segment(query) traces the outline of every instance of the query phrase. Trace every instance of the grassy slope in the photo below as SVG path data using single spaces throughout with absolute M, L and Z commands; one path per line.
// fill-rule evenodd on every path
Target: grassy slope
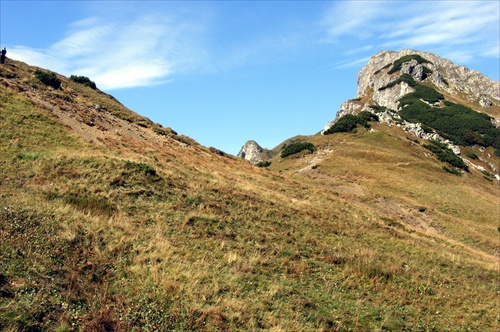
M 297 159 L 276 160 L 271 167 L 274 171 L 262 170 L 232 158 L 219 156 L 198 145 L 181 145 L 171 137 L 161 138 L 161 144 L 139 140 L 139 136 L 103 139 L 98 143 L 75 135 L 30 95 L 0 87 L 1 206 L 0 217 L 0 328 L 8 330 L 48 329 L 71 330 L 265 330 L 280 331 L 405 329 L 410 330 L 495 330 L 498 326 L 498 183 L 485 180 L 479 173 L 458 177 L 442 172 L 436 159 L 424 157 L 426 149 L 406 139 L 402 133 L 380 126 L 377 133 L 343 134 L 309 138 L 324 149 Z M 98 100 L 124 116 L 129 112 L 101 94 L 63 81 L 63 90 L 57 93 L 37 85 L 38 98 L 49 95 L 63 107 L 62 97 L 71 89 L 81 103 Z M 22 88 L 31 83 L 28 68 L 17 63 L 15 80 Z M 146 138 L 151 134 L 151 124 L 140 118 L 131 122 Z M 144 170 L 155 169 L 156 176 Z

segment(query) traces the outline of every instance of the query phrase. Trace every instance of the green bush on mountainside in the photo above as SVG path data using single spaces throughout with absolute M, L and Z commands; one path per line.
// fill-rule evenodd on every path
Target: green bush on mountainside
M 295 154 L 307 149 L 311 152 L 314 152 L 316 149 L 314 145 L 312 143 L 308 142 L 296 142 L 285 146 L 281 154 L 281 157 L 284 158 L 291 155 Z
M 338 119 L 329 129 L 324 132 L 324 136 L 325 135 L 331 134 L 339 132 L 350 132 L 356 129 L 357 125 L 361 125 L 366 128 L 370 128 L 369 121 L 378 121 L 378 116 L 370 112 L 366 111 L 362 111 L 357 115 L 347 114 Z
M 87 86 L 95 90 L 96 89 L 97 89 L 95 82 L 91 81 L 88 77 L 82 76 L 78 76 L 72 75 L 68 78 L 74 82 Z
M 36 70 L 35 73 L 35 77 L 44 84 L 52 87 L 55 89 L 59 89 L 61 85 L 61 80 L 57 78 L 57 76 L 52 72 L 45 72 L 40 70 Z
M 128 161 L 126 161 L 125 168 L 130 169 L 135 169 L 139 171 L 139 172 L 143 172 L 145 175 L 156 176 L 157 174 L 155 169 L 149 165 L 144 163 L 139 163 Z
M 434 153 L 440 161 L 445 162 L 453 166 L 464 170 L 468 172 L 469 171 L 468 167 L 460 157 L 456 155 L 453 151 L 446 146 L 446 145 L 436 141 L 430 140 L 430 144 L 422 145 L 427 149 Z
M 372 105 L 370 105 L 369 108 L 370 108 L 376 113 L 382 113 L 386 111 L 387 111 L 387 107 L 374 104 Z
M 486 147 L 500 148 L 500 130 L 493 125 L 491 121 L 491 117 L 486 114 L 474 111 L 467 107 L 447 101 L 444 102 L 445 107 L 433 107 L 420 100 L 422 95 L 418 93 L 411 93 L 400 99 L 400 105 L 402 108 L 399 114 L 405 121 L 416 123 L 421 123 L 426 126 L 434 129 L 441 135 L 457 144 L 464 146 L 477 144 Z M 428 99 L 436 100 L 428 94 Z M 420 89 L 421 85 L 415 86 Z M 429 92 L 431 88 L 426 87 Z M 438 95 L 432 94 L 434 96 Z
M 257 163 L 256 166 L 262 168 L 263 168 L 267 167 L 271 165 L 271 161 L 261 161 Z

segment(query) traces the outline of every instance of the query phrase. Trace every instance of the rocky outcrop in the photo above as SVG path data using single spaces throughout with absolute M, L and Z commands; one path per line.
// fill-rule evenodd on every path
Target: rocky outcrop
M 442 138 L 439 134 L 435 133 L 429 133 L 425 131 L 420 123 L 412 123 L 405 121 L 400 126 L 406 131 L 412 133 L 417 137 L 427 140 L 433 140 L 444 144 L 450 149 L 457 155 L 461 154 L 460 146 L 454 145 L 452 141 Z
M 500 175 L 494 164 L 489 161 L 490 155 L 479 162 L 484 166 L 478 165 L 467 159 L 467 153 L 462 153 L 461 149 L 468 150 L 472 147 L 462 147 L 447 138 L 453 137 L 441 131 L 436 132 L 431 128 L 420 123 L 407 122 L 412 120 L 405 116 L 399 101 L 402 97 L 417 91 L 422 95 L 422 86 L 431 87 L 439 93 L 444 95 L 447 100 L 460 103 L 478 112 L 490 113 L 491 121 L 496 128 L 500 128 L 500 118 L 491 114 L 498 114 L 498 109 L 500 105 L 500 81 L 495 82 L 478 72 L 456 64 L 431 53 L 409 50 L 403 50 L 399 52 L 385 51 L 375 54 L 361 70 L 357 78 L 358 87 L 356 97 L 343 102 L 334 121 L 328 122 L 323 130 L 322 134 L 327 130 L 340 118 L 348 114 L 356 115 L 363 111 L 368 111 L 376 114 L 379 121 L 390 126 L 397 126 L 421 139 L 437 141 L 443 144 L 461 158 L 468 165 L 486 174 L 492 173 L 488 179 L 493 178 L 500 180 Z M 446 102 L 431 98 L 419 97 L 420 101 L 427 103 L 431 109 L 438 109 L 446 106 Z
M 382 122 L 393 123 L 395 118 L 400 125 L 400 119 L 397 114 L 400 108 L 398 100 L 402 97 L 416 90 L 404 80 L 396 84 L 392 84 L 404 74 L 410 75 L 417 83 L 424 82 L 432 85 L 440 91 L 453 95 L 457 95 L 476 105 L 478 109 L 500 105 L 500 81 L 494 82 L 487 77 L 474 70 L 470 70 L 466 67 L 457 65 L 449 60 L 440 57 L 432 53 L 410 50 L 406 49 L 399 52 L 389 51 L 382 51 L 371 57 L 368 63 L 360 71 L 357 78 L 358 88 L 356 98 L 343 103 L 334 120 L 326 124 L 322 133 L 332 126 L 339 118 L 347 114 L 356 114 L 362 111 L 373 111 L 370 106 L 375 105 L 387 108 L 386 112 L 378 115 Z M 393 69 L 395 63 L 406 56 L 410 58 L 401 64 L 398 70 Z M 500 119 L 494 118 L 492 122 L 499 128 Z M 411 56 L 420 56 L 420 62 Z
M 356 114 L 360 112 L 364 105 L 358 100 L 354 99 L 355 100 L 349 100 L 343 103 L 335 119 L 336 120 L 331 121 L 326 124 L 324 128 L 321 132 L 323 135 L 323 132 L 327 130 L 334 124 L 337 119 L 347 114 Z
M 253 164 L 256 164 L 263 161 L 270 159 L 273 155 L 272 151 L 261 147 L 258 143 L 253 140 L 248 140 L 243 146 L 237 155 L 237 157 L 247 160 Z
M 484 75 L 474 70 L 470 70 L 464 66 L 460 66 L 447 59 L 442 58 L 432 53 L 406 49 L 399 52 L 389 51 L 383 51 L 376 54 L 371 58 L 367 65 L 362 68 L 358 75 L 357 80 L 358 84 L 357 99 L 367 94 L 370 89 L 376 92 L 380 87 L 384 86 L 401 74 L 407 73 L 413 76 L 415 80 L 420 81 L 427 80 L 435 85 L 439 89 L 454 95 L 461 93 L 467 95 L 470 102 L 478 102 L 482 99 L 487 98 L 491 100 L 492 104 L 500 105 L 500 81 L 495 82 Z M 389 75 L 387 73 L 391 68 L 391 64 L 404 56 L 413 55 L 414 53 L 429 61 L 420 64 L 413 60 L 407 62 L 402 65 L 399 74 L 394 73 Z M 427 74 L 424 67 L 429 69 Z

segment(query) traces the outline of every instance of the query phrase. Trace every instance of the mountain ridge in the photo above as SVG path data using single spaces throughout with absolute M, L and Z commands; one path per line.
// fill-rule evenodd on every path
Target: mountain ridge
M 343 331 L 390 330 L 470 330 L 495 331 L 498 327 L 497 297 L 498 263 L 498 184 L 486 170 L 488 160 L 496 162 L 492 147 L 466 146 L 461 154 L 476 154 L 475 162 L 485 167 L 485 172 L 473 168 L 459 176 L 443 171 L 443 163 L 424 147 L 426 141 L 409 135 L 400 127 L 370 120 L 352 132 L 294 137 L 280 147 L 307 147 L 302 151 L 284 156 L 278 152 L 265 170 L 200 144 L 125 108 L 109 96 L 58 75 L 61 85 L 57 90 L 42 83 L 34 76 L 37 68 L 8 59 L 6 66 L 0 66 L 0 191 L 0 330 L 120 331 L 153 330 Z

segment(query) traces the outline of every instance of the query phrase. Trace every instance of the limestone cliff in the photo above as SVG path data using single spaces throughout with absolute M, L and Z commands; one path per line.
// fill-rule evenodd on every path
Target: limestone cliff
M 357 115 L 364 111 L 375 113 L 380 122 L 399 127 L 419 138 L 435 142 L 447 147 L 462 159 L 468 166 L 484 171 L 471 160 L 464 158 L 462 151 L 469 151 L 474 148 L 479 150 L 491 147 L 490 153 L 498 155 L 500 148 L 500 81 L 495 82 L 478 72 L 456 64 L 431 53 L 409 50 L 403 50 L 399 52 L 385 51 L 375 54 L 361 70 L 357 78 L 358 87 L 356 97 L 343 103 L 335 119 L 326 124 L 321 134 L 331 133 L 330 129 L 339 119 L 348 114 Z M 488 156 L 488 162 L 496 178 L 500 181 L 499 171 Z
M 460 66 L 447 59 L 442 58 L 432 53 L 405 49 L 399 52 L 387 51 L 379 52 L 371 58 L 367 65 L 362 68 L 357 77 L 358 86 L 357 99 L 373 91 L 373 101 L 380 105 L 395 109 L 394 99 L 403 93 L 389 93 L 388 89 L 381 91 L 377 90 L 385 86 L 399 76 L 406 73 L 412 75 L 416 81 L 424 81 L 434 84 L 438 89 L 453 95 L 463 94 L 471 102 L 480 104 L 484 107 L 488 107 L 493 104 L 500 105 L 500 81 L 495 82 L 475 70 L 470 70 L 464 66 Z M 415 54 L 420 56 L 427 61 L 419 64 L 415 59 L 402 63 L 400 72 L 390 74 L 391 66 L 398 59 Z
M 324 128 L 323 133 L 341 117 L 347 114 L 357 114 L 362 111 L 373 111 L 372 105 L 387 108 L 386 112 L 378 115 L 382 122 L 394 123 L 394 120 L 400 121 L 397 114 L 400 109 L 399 102 L 400 98 L 415 91 L 404 79 L 396 84 L 391 84 L 397 81 L 404 74 L 410 75 L 416 82 L 427 84 L 433 87 L 438 91 L 460 99 L 475 106 L 474 110 L 486 112 L 493 117 L 492 122 L 499 128 L 500 120 L 498 116 L 498 107 L 500 107 L 500 81 L 495 82 L 478 72 L 456 64 L 447 59 L 442 58 L 432 53 L 410 50 L 406 49 L 399 52 L 389 51 L 383 51 L 372 56 L 368 63 L 360 71 L 357 78 L 358 87 L 356 97 L 343 103 L 334 121 L 328 122 Z
M 253 140 L 248 140 L 243 146 L 236 156 L 249 161 L 253 164 L 256 164 L 260 162 L 265 161 L 271 158 L 273 154 L 271 150 L 265 149 L 261 147 L 258 143 Z

